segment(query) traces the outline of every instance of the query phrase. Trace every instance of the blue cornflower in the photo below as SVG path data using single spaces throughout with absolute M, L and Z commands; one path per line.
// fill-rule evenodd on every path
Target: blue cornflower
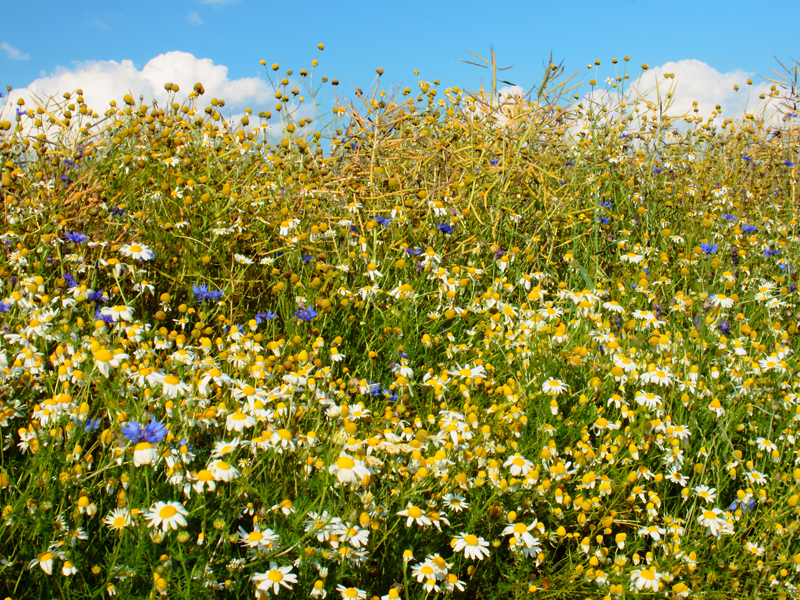
M 9 311 L 12 305 L 10 304 L 6 304 L 1 301 L 0 302 L 0 312 L 5 312 Z
M 220 298 L 225 294 L 221 291 L 209 291 L 206 285 L 199 285 L 193 284 L 193 292 L 197 300 L 201 302 L 208 300 L 216 300 Z
M 659 174 L 664 170 L 656 167 L 652 167 L 652 171 L 656 174 Z
M 704 254 L 713 254 L 717 253 L 718 249 L 718 244 L 701 243 L 701 249 Z
M 67 232 L 65 235 L 66 239 L 75 243 L 80 244 L 87 241 L 87 236 L 79 232 Z
M 721 214 L 722 218 L 729 221 L 730 222 L 734 222 L 736 221 L 736 217 L 734 215 L 726 214 Z
M 65 281 L 68 288 L 69 289 L 79 286 L 77 282 L 72 275 L 68 273 L 64 273 L 63 277 Z
M 267 311 L 265 312 L 260 312 L 255 314 L 254 318 L 259 325 L 264 321 L 269 321 L 275 319 L 277 316 L 277 314 L 271 311 Z
M 406 251 L 408 255 L 418 255 L 422 253 L 421 248 L 410 248 L 406 250 Z
M 742 159 L 748 162 L 752 162 L 753 160 L 752 158 L 746 155 L 744 155 L 743 154 Z
M 87 296 L 88 299 L 98 302 L 98 303 L 107 301 L 104 297 L 104 291 L 103 289 L 93 292 L 88 293 Z
M 613 203 L 613 201 L 601 201 L 600 200 L 599 205 L 604 208 L 608 208 L 612 207 Z
M 269 253 L 268 252 L 268 256 L 276 259 L 284 255 L 284 251 L 282 250 L 276 250 Z
M 312 261 L 313 257 L 312 255 L 308 254 L 301 253 L 301 257 L 303 262 L 305 263 L 309 263 Z
M 355 226 L 350 226 L 350 231 L 351 231 L 357 234 L 360 232 L 359 228 Z
M 82 421 L 75 416 L 73 416 L 72 419 L 78 426 L 83 426 L 84 432 L 90 432 L 94 431 L 99 428 L 101 422 L 99 418 L 91 418 L 86 421 Z
M 294 315 L 297 318 L 305 322 L 309 322 L 318 316 L 318 312 L 313 309 L 309 308 L 310 309 L 303 309 L 295 312 Z
M 381 387 L 380 383 L 374 382 L 368 382 L 367 388 L 369 389 L 367 393 L 371 396 L 378 396 L 381 392 Z
M 741 229 L 742 233 L 749 233 L 758 231 L 758 227 L 754 225 L 750 225 L 749 224 L 741 226 Z
M 408 354 L 407 353 L 403 351 L 399 351 L 399 353 L 398 353 L 400 358 L 407 358 L 408 356 Z
M 606 225 L 610 223 L 610 218 L 606 217 L 598 217 L 598 221 L 602 222 L 601 223 L 601 224 Z
M 780 254 L 780 251 L 777 249 L 772 249 L 768 248 L 763 251 L 764 256 L 766 257 L 775 256 Z
M 95 311 L 95 316 L 94 314 L 95 321 L 101 321 L 108 325 L 112 325 L 114 322 L 113 316 L 109 314 L 105 315 L 101 313 L 99 307 Z
M 72 180 L 66 175 L 61 175 L 58 180 L 65 182 L 65 188 L 69 186 L 71 184 Z
M 499 159 L 494 159 L 490 161 L 491 166 L 495 166 L 500 163 Z
M 730 325 L 729 321 L 725 320 L 718 325 L 718 330 L 725 335 L 730 335 Z
M 121 429 L 123 436 L 128 440 L 133 443 L 145 442 L 153 444 L 160 443 L 166 436 L 169 432 L 166 425 L 154 418 L 146 425 L 136 421 L 127 422 Z
M 20 117 L 23 116 L 27 116 L 27 111 L 25 110 L 20 110 L 18 107 L 16 110 L 16 116 Z
M 746 504 L 742 501 L 733 501 L 729 507 L 729 510 L 734 511 L 740 509 L 745 513 L 746 513 L 753 509 L 755 505 L 755 498 L 750 498 Z
M 454 227 L 448 224 L 444 223 L 437 225 L 437 229 L 441 232 L 446 235 L 453 233 L 454 229 Z
M 378 216 L 373 218 L 375 221 L 382 225 L 387 226 L 391 224 L 392 219 L 386 217 Z
M 575 165 L 575 162 L 573 161 L 567 161 L 564 166 L 571 167 Z
M 125 210 L 117 207 L 113 207 L 109 209 L 109 212 L 113 215 L 117 216 L 121 216 L 125 214 Z
M 788 160 L 783 163 L 783 164 L 788 167 L 792 167 L 795 166 L 795 163 L 791 161 Z

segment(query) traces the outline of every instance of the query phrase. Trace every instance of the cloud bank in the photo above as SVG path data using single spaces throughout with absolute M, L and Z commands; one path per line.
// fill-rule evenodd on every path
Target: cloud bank
M 33 93 L 41 98 L 55 96 L 81 88 L 87 105 L 100 114 L 106 109 L 111 100 L 121 101 L 124 95 L 130 93 L 136 99 L 143 96 L 147 104 L 154 99 L 163 105 L 169 95 L 164 88 L 165 83 L 179 84 L 181 91 L 178 96 L 186 97 L 192 90 L 195 83 L 202 82 L 206 92 L 204 98 L 223 98 L 231 111 L 252 106 L 257 113 L 257 106 L 264 106 L 275 94 L 267 82 L 257 77 L 229 79 L 227 66 L 216 65 L 209 58 L 197 58 L 186 52 L 172 51 L 154 57 L 139 71 L 131 60 L 113 61 L 93 61 L 78 63 L 71 69 L 59 66 L 53 73 L 34 80 L 27 87 L 13 90 L 10 95 L 11 100 L 21 97 L 27 100 Z
M 661 97 L 664 97 L 671 84 L 675 84 L 674 101 L 669 111 L 670 117 L 685 114 L 694 115 L 693 102 L 697 101 L 698 115 L 704 118 L 710 117 L 718 104 L 721 108 L 722 118 L 735 118 L 741 116 L 745 110 L 752 113 L 760 102 L 759 94 L 769 94 L 771 84 L 764 82 L 756 82 L 756 74 L 739 69 L 723 73 L 703 62 L 695 59 L 686 59 L 675 62 L 668 62 L 663 65 L 652 68 L 642 74 L 631 87 L 640 91 L 648 101 L 657 98 L 655 90 L 645 93 L 658 83 Z M 666 79 L 664 74 L 674 74 L 674 78 Z M 755 82 L 748 87 L 747 80 L 751 79 Z M 740 86 L 738 92 L 733 89 L 736 85 Z
M 263 110 L 270 110 L 273 114 L 270 131 L 272 135 L 280 133 L 274 129 L 279 124 L 275 110 L 275 91 L 267 81 L 258 77 L 232 79 L 228 77 L 228 68 L 223 65 L 215 65 L 210 58 L 198 58 L 188 52 L 172 51 L 154 57 L 138 70 L 131 60 L 113 61 L 91 61 L 74 64 L 72 68 L 60 67 L 48 75 L 44 74 L 26 87 L 12 90 L 0 116 L 0 120 L 14 120 L 17 99 L 23 97 L 26 109 L 35 108 L 32 96 L 45 100 L 50 97 L 61 99 L 66 91 L 72 93 L 80 87 L 87 106 L 101 115 L 108 109 L 110 100 L 114 100 L 120 105 L 125 94 L 131 94 L 138 104 L 141 95 L 148 106 L 155 99 L 161 107 L 168 101 L 168 92 L 163 88 L 166 83 L 177 84 L 180 88 L 176 101 L 181 102 L 191 93 L 195 84 L 201 82 L 206 92 L 199 100 L 197 106 L 203 109 L 214 98 L 224 99 L 225 107 L 219 112 L 233 125 L 243 117 L 245 108 L 251 108 L 254 115 Z M 294 114 L 295 120 L 318 116 L 309 98 Z M 292 78 L 289 87 L 300 84 Z

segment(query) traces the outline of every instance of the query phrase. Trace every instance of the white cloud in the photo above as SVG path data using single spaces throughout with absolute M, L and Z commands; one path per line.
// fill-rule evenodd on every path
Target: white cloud
M 204 24 L 204 20 L 200 17 L 198 13 L 194 11 L 190 11 L 186 18 L 186 20 L 195 25 L 199 26 Z
M 56 96 L 82 88 L 87 106 L 100 113 L 107 109 L 111 100 L 121 101 L 124 95 L 130 93 L 136 100 L 141 94 L 148 104 L 154 99 L 163 105 L 169 94 L 163 89 L 166 83 L 178 84 L 180 88 L 179 97 L 186 97 L 192 90 L 195 83 L 202 82 L 206 94 L 200 99 L 207 101 L 214 97 L 226 100 L 225 112 L 251 107 L 256 112 L 266 106 L 267 102 L 274 97 L 274 92 L 266 81 L 256 77 L 229 79 L 227 66 L 216 65 L 209 58 L 197 58 L 188 52 L 172 51 L 157 56 L 147 62 L 140 71 L 131 60 L 113 61 L 90 61 L 74 64 L 74 68 L 59 67 L 49 75 L 36 79 L 26 87 L 13 90 L 11 94 L 14 98 L 22 97 L 27 100 L 33 93 L 41 98 Z
M 31 57 L 27 53 L 23 53 L 18 49 L 4 41 L 0 43 L 0 48 L 6 53 L 8 60 L 27 60 Z
M 608 118 L 613 119 L 622 100 L 631 105 L 639 99 L 658 105 L 660 97 L 663 108 L 663 115 L 671 117 L 671 127 L 683 131 L 689 126 L 682 117 L 700 117 L 707 120 L 716 108 L 720 106 L 719 116 L 714 117 L 717 124 L 723 119 L 732 119 L 739 123 L 747 113 L 759 117 L 764 116 L 767 127 L 780 125 L 780 115 L 776 110 L 780 99 L 769 99 L 771 83 L 758 82 L 756 74 L 739 69 L 722 73 L 705 63 L 695 59 L 685 59 L 650 68 L 632 82 L 625 82 L 625 95 L 620 95 L 617 89 L 611 89 L 611 94 L 604 89 L 606 84 L 602 81 L 597 89 L 583 97 L 583 101 L 592 101 L 609 108 Z M 570 128 L 574 133 L 589 126 L 588 121 L 580 120 Z M 693 102 L 697 102 L 698 113 L 694 112 Z M 768 99 L 762 100 L 758 97 L 764 93 Z M 672 93 L 672 99 L 666 99 L 667 93 Z M 748 79 L 753 80 L 753 84 L 748 86 Z M 735 84 L 740 88 L 734 91 Z
M 657 81 L 662 100 L 671 84 L 675 84 L 674 102 L 667 113 L 671 116 L 677 116 L 686 113 L 693 114 L 693 102 L 697 101 L 698 115 L 706 118 L 710 117 L 716 106 L 720 105 L 723 118 L 739 117 L 746 110 L 751 113 L 760 102 L 758 96 L 762 93 L 769 94 L 770 84 L 765 82 L 755 83 L 756 74 L 739 69 L 722 73 L 705 63 L 695 59 L 686 59 L 675 62 L 668 62 L 663 65 L 652 68 L 641 75 L 633 84 L 632 88 L 638 90 L 647 99 L 652 101 L 657 98 L 654 88 Z M 664 79 L 666 73 L 674 74 L 674 79 Z M 752 86 L 747 85 L 748 78 L 755 80 Z M 740 87 L 738 93 L 733 89 L 736 84 Z
M 180 89 L 176 101 L 181 102 L 192 92 L 195 83 L 201 82 L 206 92 L 198 101 L 199 109 L 207 106 L 212 98 L 224 99 L 226 105 L 219 112 L 232 124 L 238 123 L 246 108 L 251 108 L 255 116 L 261 110 L 269 110 L 274 114 L 270 122 L 275 127 L 280 125 L 274 107 L 276 103 L 273 88 L 266 80 L 256 77 L 229 79 L 227 66 L 216 65 L 209 58 L 197 58 L 189 52 L 171 51 L 154 57 L 138 70 L 131 60 L 113 61 L 93 61 L 74 63 L 73 68 L 59 67 L 54 71 L 33 81 L 26 87 L 12 90 L 0 120 L 13 118 L 17 99 L 23 97 L 26 107 L 35 109 L 32 94 L 44 101 L 51 97 L 61 100 L 63 93 L 82 89 L 87 106 L 102 115 L 113 99 L 121 106 L 123 96 L 130 93 L 136 101 L 143 95 L 145 104 L 152 104 L 153 98 L 163 107 L 169 96 L 163 86 L 167 83 L 179 84 Z M 294 115 L 295 120 L 317 117 L 316 112 L 309 98 Z M 292 79 L 289 87 L 300 85 Z M 251 119 L 251 126 L 258 123 L 259 119 Z
M 110 30 L 111 28 L 110 26 L 98 17 L 94 16 L 91 20 L 86 23 L 86 25 L 94 28 L 98 30 Z

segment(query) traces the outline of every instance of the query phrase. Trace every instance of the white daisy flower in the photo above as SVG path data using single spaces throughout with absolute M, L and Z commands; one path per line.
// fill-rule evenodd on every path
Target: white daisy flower
M 186 517 L 188 513 L 181 503 L 173 502 L 166 502 L 157 501 L 151 508 L 149 512 L 145 514 L 149 527 L 153 528 L 160 527 L 165 532 L 169 529 L 176 530 L 187 525 Z

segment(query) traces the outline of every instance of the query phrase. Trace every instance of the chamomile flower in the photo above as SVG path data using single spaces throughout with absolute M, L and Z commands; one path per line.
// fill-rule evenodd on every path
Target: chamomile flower
M 410 527 L 415 521 L 417 525 L 425 527 L 432 525 L 432 523 L 423 510 L 409 502 L 407 508 L 397 513 L 398 516 L 407 517 L 406 523 L 406 527 Z
M 733 307 L 735 301 L 730 297 L 723 294 L 717 294 L 710 297 L 711 302 L 714 307 L 729 308 Z
M 703 499 L 707 504 L 713 502 L 716 498 L 716 488 L 711 488 L 705 485 L 701 485 L 693 488 L 696 495 Z
M 340 483 L 359 483 L 372 474 L 372 470 L 367 467 L 364 461 L 354 458 L 343 452 L 333 465 L 329 465 L 329 472 L 335 476 Z
M 248 532 L 241 527 L 238 530 L 240 543 L 245 546 L 252 549 L 262 549 L 266 550 L 274 548 L 276 543 L 279 539 L 278 535 L 270 529 L 262 529 L 257 525 L 255 525 L 253 531 Z
M 297 583 L 297 576 L 291 572 L 293 568 L 291 565 L 282 567 L 271 561 L 269 565 L 270 570 L 263 573 L 255 573 L 250 579 L 256 583 L 256 588 L 261 591 L 272 592 L 276 596 L 282 587 L 291 591 L 293 584 Z
M 462 495 L 455 494 L 450 493 L 443 495 L 443 503 L 445 507 L 459 514 L 461 511 L 469 508 L 469 504 Z
M 657 571 L 652 569 L 636 569 L 631 572 L 631 579 L 632 589 L 634 588 L 640 592 L 644 590 L 654 592 L 658 592 L 663 575 Z
M 343 600 L 366 600 L 366 591 L 353 587 L 346 587 L 340 583 L 336 588 L 336 591 L 340 593 Z
M 569 389 L 569 386 L 564 382 L 560 380 L 556 379 L 549 379 L 544 383 L 542 387 L 542 391 L 546 394 L 554 396 L 558 396 Z
M 181 503 L 173 502 L 166 502 L 157 501 L 144 516 L 148 522 L 148 527 L 155 528 L 160 527 L 165 532 L 170 529 L 176 530 L 180 527 L 187 527 L 186 517 L 188 513 Z
M 529 532 L 534 531 L 538 531 L 539 523 L 535 520 L 532 524 L 527 525 L 521 521 L 516 523 L 511 523 L 504 528 L 501 535 L 511 535 L 514 545 L 522 544 L 527 548 L 533 548 L 537 543 L 537 539 Z
M 29 568 L 35 568 L 33 567 L 38 566 L 47 574 L 52 576 L 54 559 L 56 558 L 56 554 L 52 550 L 47 550 L 39 555 L 29 563 Z
M 475 535 L 462 532 L 457 537 L 452 540 L 451 544 L 455 552 L 463 552 L 467 559 L 476 559 L 481 560 L 486 557 L 488 557 L 490 553 L 488 549 L 489 543 L 483 538 Z
M 122 246 L 119 250 L 120 253 L 127 257 L 139 260 L 149 261 L 155 259 L 155 254 L 147 245 L 139 243 L 139 244 L 128 245 L 128 244 Z
M 230 482 L 237 478 L 240 474 L 238 470 L 228 462 L 221 460 L 215 460 L 208 465 L 208 469 L 213 475 L 215 480 L 219 481 Z
M 503 464 L 503 466 L 509 468 L 511 475 L 515 477 L 523 477 L 527 475 L 529 471 L 531 471 L 535 465 L 520 454 L 517 453 L 507 459 Z
M 126 508 L 115 508 L 102 522 L 110 529 L 116 531 L 121 531 L 131 524 L 130 511 Z
M 120 321 L 132 322 L 134 309 L 130 307 L 122 305 L 118 305 L 113 307 L 105 307 L 100 310 L 101 315 L 109 317 L 116 323 Z
M 698 523 L 708 529 L 708 535 L 718 537 L 723 533 L 733 533 L 732 528 L 724 517 L 724 514 L 722 510 L 718 508 L 703 510 L 697 519 Z

